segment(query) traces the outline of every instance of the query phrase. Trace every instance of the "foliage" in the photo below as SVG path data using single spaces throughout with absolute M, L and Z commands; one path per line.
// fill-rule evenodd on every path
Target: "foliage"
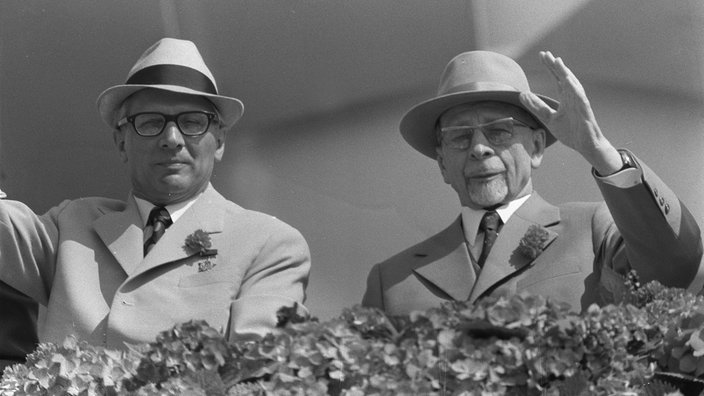
M 440 307 L 402 317 L 388 317 L 376 309 L 355 306 L 344 310 L 339 317 L 324 322 L 298 317 L 295 308 L 282 309 L 279 316 L 280 327 L 264 337 L 226 341 L 222 335 L 202 321 L 186 322 L 160 334 L 153 343 L 136 346 L 125 352 L 107 350 L 68 338 L 63 345 L 43 344 L 28 359 L 28 363 L 6 369 L 0 388 L 0 395 L 239 395 L 495 395 L 681 395 L 677 388 L 683 380 L 691 382 L 704 377 L 704 299 L 681 290 L 666 288 L 654 282 L 642 286 L 634 275 L 627 280 L 629 292 L 620 305 L 594 306 L 581 314 L 571 312 L 567 305 L 538 296 L 519 295 L 508 298 L 488 297 L 476 303 L 449 303 Z

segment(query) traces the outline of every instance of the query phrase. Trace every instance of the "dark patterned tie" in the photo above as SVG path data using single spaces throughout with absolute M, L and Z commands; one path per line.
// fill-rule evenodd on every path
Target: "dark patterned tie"
M 168 212 L 165 208 L 156 206 L 151 210 L 145 229 L 145 234 L 151 231 L 151 234 L 144 244 L 144 257 L 146 255 L 161 237 L 165 231 L 172 223 L 172 221 Z
M 485 213 L 481 221 L 479 228 L 484 234 L 482 250 L 477 263 L 481 267 L 483 266 L 496 239 L 501 221 L 499 214 L 496 211 L 492 210 Z

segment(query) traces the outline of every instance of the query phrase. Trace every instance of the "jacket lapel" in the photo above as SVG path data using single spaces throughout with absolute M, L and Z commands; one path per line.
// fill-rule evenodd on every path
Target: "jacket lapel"
M 439 289 L 453 299 L 459 301 L 466 300 L 476 279 L 476 275 L 472 267 L 461 224 L 461 217 L 458 217 L 449 227 L 436 235 L 414 253 L 417 260 L 413 271 L 419 276 Z
M 184 249 L 186 237 L 199 229 L 209 233 L 222 233 L 224 226 L 224 218 L 222 211 L 226 200 L 210 186 L 205 190 L 203 194 L 173 225 L 169 227 L 163 235 L 139 264 L 134 272 L 130 277 L 135 277 L 160 265 L 184 259 L 194 254 Z M 212 247 L 217 249 L 216 243 Z
M 136 203 L 131 196 L 127 199 L 125 210 L 116 212 L 110 212 L 96 219 L 93 224 L 95 230 L 105 245 L 120 265 L 127 275 L 142 261 L 142 250 L 135 247 L 142 246 L 143 237 L 142 222 Z
M 560 219 L 559 209 L 543 200 L 535 191 L 531 196 L 512 216 L 507 223 L 503 226 L 478 278 L 470 296 L 470 301 L 474 301 L 488 290 L 496 288 L 520 272 L 527 270 L 526 266 L 532 265 L 534 261 L 516 251 L 521 240 L 530 226 L 535 225 L 546 227 L 559 223 Z M 555 232 L 547 229 L 549 235 L 545 245 L 549 244 L 559 235 Z

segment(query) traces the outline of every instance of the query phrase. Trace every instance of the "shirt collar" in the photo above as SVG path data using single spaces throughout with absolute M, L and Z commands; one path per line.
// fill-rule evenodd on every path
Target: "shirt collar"
M 461 209 L 462 225 L 466 241 L 470 244 L 473 245 L 477 237 L 479 225 L 483 216 L 487 211 L 483 209 L 474 209 L 464 206 Z M 521 197 L 499 207 L 495 210 L 499 215 L 503 223 L 506 224 L 509 219 L 522 204 L 529 198 L 531 194 Z
M 167 205 L 165 207 L 174 223 L 189 209 L 202 194 L 202 192 L 191 199 L 173 204 Z M 155 205 L 148 201 L 137 197 L 133 195 L 135 201 L 142 219 L 143 226 L 146 226 L 150 212 L 157 205 Z

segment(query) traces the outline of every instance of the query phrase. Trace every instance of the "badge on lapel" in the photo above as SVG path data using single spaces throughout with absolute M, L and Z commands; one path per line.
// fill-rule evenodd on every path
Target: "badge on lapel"
M 198 273 L 208 271 L 214 268 L 217 264 L 213 260 L 218 253 L 217 249 L 212 249 L 212 243 L 210 235 L 216 232 L 206 232 L 201 229 L 199 229 L 187 236 L 183 248 L 189 255 L 197 255 L 204 259 L 197 262 Z M 192 263 L 187 265 L 193 265 Z

